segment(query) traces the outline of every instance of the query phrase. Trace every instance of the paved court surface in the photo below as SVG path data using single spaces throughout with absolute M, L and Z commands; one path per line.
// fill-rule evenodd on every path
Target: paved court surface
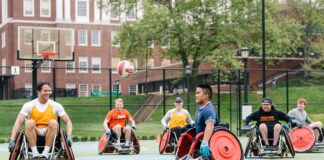
M 83 142 L 73 143 L 73 148 L 75 156 L 77 160 L 108 160 L 106 159 L 113 160 L 174 160 L 173 155 L 160 155 L 158 152 L 158 145 L 159 144 L 154 141 L 141 141 L 141 150 L 140 154 L 136 155 L 120 155 L 114 154 L 98 155 L 97 152 L 97 146 L 98 142 Z M 297 153 L 294 159 L 291 156 L 287 158 L 283 158 L 283 159 L 292 160 L 292 159 L 297 160 L 316 160 L 323 159 L 324 155 L 324 149 L 322 152 L 314 153 Z M 8 144 L 7 143 L 5 144 L 0 144 L 0 160 L 3 160 L 8 159 L 9 155 L 8 149 L 7 148 Z M 244 150 L 246 144 L 247 138 L 243 137 L 241 138 L 240 139 Z M 254 159 L 260 159 L 258 158 L 251 158 Z M 272 158 L 270 159 L 274 159 L 276 158 Z M 279 159 L 281 158 L 277 158 L 275 159 Z

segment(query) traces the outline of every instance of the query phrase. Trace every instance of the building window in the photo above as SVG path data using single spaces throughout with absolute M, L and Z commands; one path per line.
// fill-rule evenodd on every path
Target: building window
M 51 13 L 51 5 L 50 7 L 51 3 L 51 0 L 41 0 L 40 7 L 41 8 L 40 11 L 40 16 L 43 17 L 50 17 Z
M 28 73 L 32 72 L 32 61 L 25 61 L 25 72 Z
M 136 95 L 137 93 L 137 85 L 133 85 L 135 84 L 129 86 L 129 94 L 132 95 Z
M 50 41 L 50 31 L 41 31 L 41 40 L 44 41 Z
M 111 42 L 113 47 L 119 47 L 120 46 L 119 41 L 118 43 L 116 38 L 117 36 L 118 35 L 116 31 L 112 31 L 111 34 Z
M 92 91 L 101 91 L 101 84 L 92 84 Z
M 2 32 L 2 48 L 5 48 L 6 44 L 6 33 L 4 32 Z
M 32 92 L 32 83 L 25 83 L 25 93 L 24 94 L 26 98 L 31 98 L 33 93 Z
M 114 89 L 112 90 L 119 93 L 120 91 L 120 83 L 119 85 L 115 84 L 114 84 L 112 89 Z
M 111 59 L 111 63 L 112 73 L 117 73 L 117 66 L 120 61 L 120 58 L 116 57 L 112 57 Z
M 79 30 L 78 33 L 78 42 L 79 46 L 87 46 L 87 30 Z
M 77 0 L 77 16 L 80 17 L 87 17 L 88 15 L 88 0 Z
M 136 18 L 136 4 L 134 3 L 126 3 L 126 19 L 129 20 L 135 20 Z
M 73 32 L 68 31 L 66 32 L 64 32 L 65 42 L 65 43 L 67 46 L 72 45 L 72 38 L 74 37 L 71 37 L 75 35 L 71 33 Z
M 6 59 L 4 57 L 2 60 L 2 75 L 5 75 L 6 73 Z
M 66 73 L 74 73 L 75 71 L 75 62 L 73 61 L 67 61 L 66 64 Z
M 52 62 L 50 61 L 44 61 L 41 66 L 41 69 L 42 73 L 50 73 L 51 71 L 51 66 Z
M 110 3 L 110 18 L 113 19 L 119 19 L 120 9 L 119 3 Z
M 92 73 L 101 73 L 101 58 L 99 57 L 93 57 L 92 60 Z
M 94 46 L 100 46 L 101 40 L 100 31 L 98 30 L 92 30 L 91 33 L 91 45 Z
M 30 29 L 27 30 L 26 28 L 23 33 L 24 33 L 24 44 L 27 45 L 31 45 L 32 43 L 32 30 Z
M 76 88 L 74 83 L 66 83 L 66 89 L 75 89 Z
M 80 84 L 79 87 L 79 96 L 82 97 L 87 97 L 88 95 L 88 85 L 86 84 Z
M 86 57 L 79 57 L 79 73 L 88 73 L 88 58 Z
M 24 9 L 24 16 L 34 16 L 34 0 L 24 0 L 24 5 L 23 3 Z

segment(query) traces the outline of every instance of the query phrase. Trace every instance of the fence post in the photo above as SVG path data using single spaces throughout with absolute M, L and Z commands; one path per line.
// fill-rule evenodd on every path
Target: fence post
M 289 79 L 288 72 L 289 72 L 287 69 L 286 74 L 286 113 L 290 112 L 289 111 Z
M 56 70 L 54 66 L 52 69 L 53 75 L 52 73 L 53 77 L 52 76 L 53 80 L 53 86 L 52 93 L 53 99 L 55 102 L 56 98 L 56 77 L 55 79 L 56 75 Z M 53 62 L 54 64 L 54 61 Z
M 238 70 L 238 87 L 239 85 L 238 90 L 238 108 L 239 106 L 238 115 L 239 113 L 238 118 L 238 132 L 239 134 L 237 135 L 241 136 L 241 122 L 242 124 L 241 119 L 242 119 L 241 114 L 242 110 L 241 97 L 241 75 L 240 77 L 241 72 L 242 71 Z
M 167 114 L 166 113 L 166 102 L 165 97 L 166 99 L 165 90 L 165 82 L 166 84 L 165 79 L 165 69 L 163 69 L 163 115 Z
M 109 68 L 109 90 L 110 94 L 109 95 L 109 110 L 112 110 L 112 68 Z
M 220 110 L 220 83 L 221 85 L 220 80 L 220 69 L 218 69 L 218 75 L 217 73 L 218 78 L 217 76 L 218 81 L 217 79 L 218 82 L 217 83 L 218 88 L 217 86 L 218 91 L 217 91 L 218 93 L 217 96 L 218 94 L 217 99 L 218 99 L 217 104 L 218 108 L 217 109 L 219 120 L 220 121 L 221 121 Z

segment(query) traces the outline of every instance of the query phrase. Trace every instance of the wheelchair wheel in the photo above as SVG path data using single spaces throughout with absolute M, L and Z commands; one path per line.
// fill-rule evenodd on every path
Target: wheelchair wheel
M 171 130 L 169 129 L 167 129 L 163 132 L 160 143 L 159 144 L 159 153 L 162 154 L 163 154 L 169 142 L 170 136 L 171 134 Z
M 240 142 L 236 136 L 231 132 L 228 130 L 223 128 L 219 128 L 214 131 L 209 141 L 209 145 L 211 150 L 211 155 L 213 159 L 218 160 L 220 159 L 225 160 L 234 160 L 232 159 L 238 160 L 243 159 L 243 153 L 242 148 Z
M 63 146 L 65 150 L 65 158 L 68 160 L 74 160 L 75 158 L 71 147 L 68 145 L 67 140 L 67 136 L 65 132 L 64 133 L 62 129 L 61 128 L 60 133 L 61 139 L 63 143 Z
M 322 142 L 323 140 L 323 134 L 321 129 L 317 127 L 314 127 L 313 129 L 314 131 L 317 130 L 319 134 L 317 141 Z
M 246 145 L 245 152 L 244 155 L 246 159 L 247 157 L 251 151 L 252 145 L 253 145 L 254 133 L 254 129 L 252 129 L 250 133 L 249 140 L 248 138 L 248 143 Z
M 289 134 L 290 140 L 291 138 L 292 145 L 294 149 L 294 151 L 299 152 L 306 152 L 312 149 L 315 143 L 315 135 L 313 131 L 310 127 L 306 126 L 304 126 L 300 128 L 293 128 Z
M 290 153 L 294 159 L 295 154 L 295 151 L 293 145 L 287 131 L 288 130 L 282 129 L 285 139 L 287 145 Z M 281 158 L 284 154 L 282 152 Z
M 134 152 L 135 154 L 139 154 L 140 152 L 140 144 L 138 139 L 137 136 L 136 136 L 134 131 L 132 130 L 131 134 L 132 132 L 132 139 L 134 148 Z
M 179 138 L 177 150 L 175 156 L 176 159 L 181 159 L 188 155 L 191 144 L 194 137 L 190 134 L 188 133 L 184 133 L 182 134 L 181 134 L 180 138 Z
M 10 153 L 9 160 L 17 160 L 19 156 L 20 152 L 21 146 L 23 139 L 24 132 L 22 130 L 20 133 L 19 131 L 15 139 L 16 141 L 15 146 L 12 152 Z
M 101 136 L 100 141 L 99 139 L 98 150 L 98 154 L 101 155 L 103 154 L 106 149 L 107 146 L 109 141 L 109 137 L 106 136 L 106 133 L 103 133 Z

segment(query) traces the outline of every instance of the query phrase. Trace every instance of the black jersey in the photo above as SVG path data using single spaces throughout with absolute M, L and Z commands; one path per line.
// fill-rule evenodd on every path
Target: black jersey
M 264 123 L 268 126 L 269 125 L 274 125 L 281 122 L 278 121 L 283 120 L 281 121 L 286 121 L 287 123 L 291 123 L 291 118 L 286 114 L 280 111 L 276 110 L 273 107 L 270 112 L 265 112 L 261 109 L 253 113 L 246 117 L 246 121 L 245 119 L 246 124 L 249 124 L 250 121 L 257 121 L 256 125 L 258 126 L 262 123 Z

